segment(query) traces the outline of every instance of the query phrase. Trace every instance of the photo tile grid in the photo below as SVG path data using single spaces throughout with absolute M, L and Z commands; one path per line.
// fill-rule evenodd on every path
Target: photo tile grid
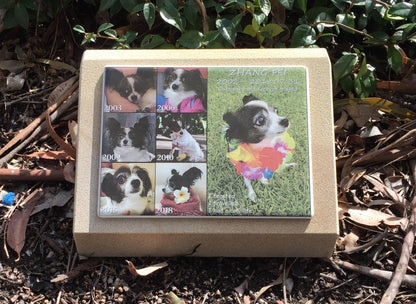
M 275 216 L 311 217 L 311 205 L 309 175 L 307 93 L 306 69 L 297 67 L 251 68 L 153 67 L 112 66 L 104 68 L 103 104 L 102 111 L 100 188 L 98 212 L 101 217 L 148 216 Z M 241 166 L 247 156 L 241 155 L 248 152 L 239 146 L 236 152 L 229 149 L 235 142 L 228 130 L 236 119 L 238 111 L 245 123 L 254 118 L 242 113 L 244 98 L 252 98 L 251 103 L 261 112 L 249 115 L 258 115 L 256 128 L 258 133 L 252 136 L 259 138 L 263 136 L 259 130 L 270 124 L 282 124 L 284 129 L 302 129 L 296 144 L 303 146 L 303 161 L 297 156 L 298 164 L 293 163 L 292 177 L 298 180 L 302 199 L 301 208 L 295 200 L 299 190 L 292 196 L 281 190 L 284 197 L 279 200 L 284 202 L 284 208 L 275 208 L 276 202 L 275 193 L 264 188 L 286 187 L 287 180 L 276 184 L 272 178 L 273 172 L 256 172 Z M 265 156 L 262 149 L 262 162 L 276 163 L 275 159 L 292 153 L 292 141 L 274 146 Z M 274 99 L 287 99 L 283 108 L 287 114 L 294 107 L 298 109 L 291 116 L 301 116 L 305 120 L 293 127 L 286 118 L 273 118 L 277 111 Z M 237 133 L 251 132 L 243 124 L 237 127 Z M 272 105 L 268 106 L 261 99 L 273 99 Z M 267 107 L 272 110 L 266 114 Z
M 105 67 L 104 74 L 101 152 L 101 163 L 99 215 L 104 217 L 121 216 L 142 216 L 146 215 L 169 216 L 197 216 L 206 215 L 206 178 L 207 174 L 206 157 L 206 126 L 207 68 L 177 68 Z

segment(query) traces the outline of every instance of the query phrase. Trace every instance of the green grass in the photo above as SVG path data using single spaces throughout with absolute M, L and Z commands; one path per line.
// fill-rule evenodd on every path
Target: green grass
M 267 76 L 240 76 L 234 77 L 230 75 L 231 68 L 210 68 L 208 72 L 208 130 L 207 134 L 208 148 L 208 210 L 211 210 L 211 215 L 250 215 L 273 216 L 311 216 L 311 211 L 309 178 L 308 123 L 306 96 L 306 70 L 301 67 L 286 68 L 285 76 L 271 76 L 273 68 L 266 68 Z M 251 181 L 259 200 L 255 204 L 249 200 L 242 176 L 236 174 L 234 166 L 226 157 L 227 145 L 221 138 L 221 133 L 225 123 L 221 117 L 228 111 L 234 111 L 243 105 L 242 98 L 250 93 L 278 108 L 280 115 L 289 119 L 291 126 L 289 133 L 294 138 L 296 145 L 292 161 L 297 163 L 297 167 L 274 174 L 268 185 L 263 185 L 258 181 Z M 297 88 L 297 91 L 280 91 L 280 88 Z M 229 91 L 219 90 L 221 88 L 230 90 Z M 269 91 L 276 88 L 278 91 Z M 292 84 L 295 80 L 298 84 Z

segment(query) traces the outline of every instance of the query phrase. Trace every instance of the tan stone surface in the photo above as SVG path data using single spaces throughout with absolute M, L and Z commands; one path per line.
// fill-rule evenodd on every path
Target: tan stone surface
M 338 224 L 336 204 L 336 180 L 334 156 L 331 66 L 325 49 L 251 49 L 247 50 L 129 50 L 85 51 L 81 67 L 79 110 L 79 123 L 75 201 L 74 235 L 79 254 L 90 256 L 174 256 L 190 253 L 199 244 L 194 256 L 296 256 L 323 257 L 331 254 L 338 232 Z M 173 218 L 158 217 L 128 218 L 100 218 L 97 214 L 97 208 L 99 191 L 98 186 L 101 113 L 103 85 L 103 73 L 105 65 L 176 66 L 294 66 L 306 66 L 308 70 L 310 111 L 311 158 L 314 211 L 313 217 L 309 219 L 265 218 L 220 218 L 216 217 L 190 218 L 183 217 Z

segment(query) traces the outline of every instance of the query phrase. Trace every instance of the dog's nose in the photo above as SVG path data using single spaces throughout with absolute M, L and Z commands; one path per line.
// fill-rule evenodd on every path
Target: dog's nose
M 280 121 L 280 125 L 284 127 L 288 127 L 289 125 L 289 123 L 288 119 L 285 118 Z
M 136 190 L 139 189 L 140 185 L 141 184 L 139 179 L 136 179 L 131 182 L 132 187 Z
M 177 84 L 173 84 L 172 87 L 173 90 L 177 90 L 178 89 L 178 85 Z
M 123 145 L 127 145 L 128 144 L 128 140 L 126 139 L 124 140 L 123 141 Z

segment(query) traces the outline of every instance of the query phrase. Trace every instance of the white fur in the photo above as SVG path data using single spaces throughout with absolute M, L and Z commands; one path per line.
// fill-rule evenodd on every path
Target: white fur
M 177 149 L 179 150 L 179 154 L 185 154 L 189 157 L 189 161 L 195 162 L 198 161 L 202 161 L 204 158 L 204 154 L 196 140 L 192 136 L 186 129 L 182 129 L 177 132 L 172 132 L 171 136 L 172 140 L 172 149 L 171 154 L 173 154 L 174 150 Z
M 122 162 L 136 161 L 145 162 L 149 162 L 153 160 L 155 156 L 155 155 L 144 149 L 142 149 L 134 147 L 122 146 L 123 147 L 118 146 L 114 148 L 114 154 L 116 157 L 117 161 Z

